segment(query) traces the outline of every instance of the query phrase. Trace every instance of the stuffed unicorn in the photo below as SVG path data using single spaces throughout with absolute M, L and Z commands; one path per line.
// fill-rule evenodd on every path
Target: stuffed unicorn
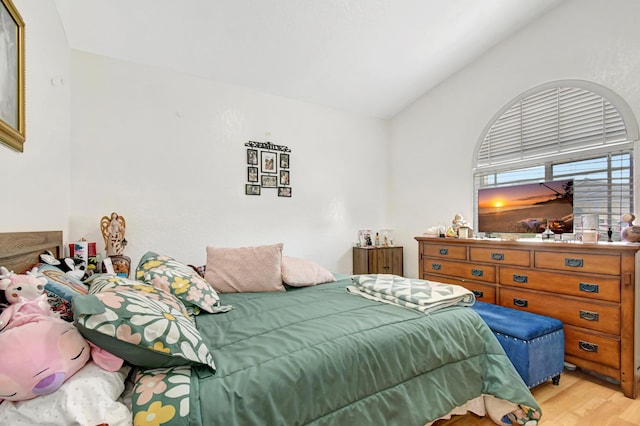
M 0 290 L 4 290 L 7 301 L 12 304 L 16 303 L 22 300 L 28 300 L 35 299 L 44 293 L 47 281 L 46 277 L 37 275 L 37 268 L 34 268 L 26 274 L 16 274 L 4 267 L 0 267 Z

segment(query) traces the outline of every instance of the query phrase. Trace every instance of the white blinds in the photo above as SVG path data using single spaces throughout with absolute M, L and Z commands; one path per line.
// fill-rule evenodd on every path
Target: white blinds
M 512 163 L 519 163 L 544 156 L 546 160 L 555 156 L 560 156 L 587 149 L 617 145 L 628 142 L 627 131 L 621 115 L 615 107 L 605 98 L 582 88 L 570 87 L 555 87 L 550 89 L 540 91 L 518 101 L 501 116 L 494 123 L 486 134 L 478 153 L 476 170 Z
M 580 216 L 587 214 L 598 214 L 601 235 L 605 236 L 610 227 L 613 232 L 613 239 L 618 241 L 621 227 L 620 216 L 626 212 L 633 211 L 633 135 L 638 133 L 632 122 L 630 132 L 626 125 L 623 116 L 610 100 L 585 88 L 559 84 L 553 87 L 546 86 L 534 92 L 528 93 L 512 104 L 489 126 L 477 150 L 476 166 L 474 172 L 474 188 L 476 196 L 478 188 L 492 187 L 549 180 L 574 179 L 574 228 L 577 233 L 581 231 Z

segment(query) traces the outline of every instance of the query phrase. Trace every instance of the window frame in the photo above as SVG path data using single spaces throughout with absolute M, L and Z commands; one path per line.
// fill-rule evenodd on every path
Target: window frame
M 630 108 L 624 100 L 612 91 L 595 83 L 579 80 L 564 80 L 546 83 L 535 87 L 521 94 L 513 99 L 497 112 L 485 127 L 476 145 L 474 153 L 473 175 L 474 203 L 474 224 L 478 224 L 478 189 L 552 180 L 566 179 L 584 175 L 584 173 L 554 175 L 553 169 L 563 165 L 577 165 L 583 161 L 606 158 L 607 164 L 606 170 L 608 195 L 601 197 L 608 199 L 607 214 L 600 218 L 601 232 L 606 232 L 611 225 L 615 240 L 619 240 L 621 224 L 618 212 L 612 210 L 612 194 L 616 189 L 621 196 L 625 193 L 626 186 L 614 184 L 612 173 L 620 168 L 611 163 L 612 158 L 622 155 L 627 157 L 628 165 L 624 179 L 629 179 L 628 184 L 629 195 L 618 203 L 618 210 L 627 208 L 633 212 L 635 194 L 634 175 L 634 148 L 638 138 L 638 125 Z M 504 116 L 509 120 L 514 120 L 508 114 L 517 109 L 518 104 L 541 93 L 556 89 L 580 89 L 601 97 L 613 107 L 623 122 L 627 137 L 597 146 L 592 143 L 586 149 L 570 140 L 571 149 L 564 151 L 560 149 L 542 151 L 536 155 L 523 156 L 519 158 L 503 159 L 493 162 L 491 157 L 486 156 L 486 145 L 481 159 L 481 152 L 487 136 L 497 122 Z M 487 176 L 506 176 L 524 172 L 522 176 L 514 178 L 505 183 L 500 182 L 495 177 L 492 183 L 486 181 Z M 589 209 L 574 205 L 574 216 L 590 213 Z M 574 232 L 581 232 L 580 221 L 574 219 Z M 533 177 L 525 172 L 530 169 L 537 169 L 538 175 Z M 580 186 L 580 179 L 575 179 L 577 191 Z M 517 114 L 514 121 L 517 131 L 518 119 Z M 544 171 L 540 175 L 540 167 Z M 507 142 L 513 144 L 513 139 Z

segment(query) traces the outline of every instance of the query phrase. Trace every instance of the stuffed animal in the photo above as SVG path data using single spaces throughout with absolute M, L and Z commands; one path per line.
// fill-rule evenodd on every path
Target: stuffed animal
M 44 263 L 57 267 L 70 276 L 79 280 L 83 280 L 88 278 L 86 264 L 83 260 L 69 257 L 57 259 L 50 250 L 48 250 L 40 255 L 40 260 Z
M 37 267 L 26 274 L 16 275 L 13 271 L 9 271 L 4 267 L 0 267 L 0 290 L 3 290 L 7 301 L 12 304 L 16 303 L 22 300 L 30 300 L 35 299 L 44 293 L 47 281 L 46 277 L 41 276 L 37 276 Z
M 55 317 L 49 309 L 43 307 L 42 301 L 46 301 L 46 296 L 42 295 L 40 299 L 22 301 L 12 305 L 0 314 L 0 321 L 6 324 L 0 331 L 0 348 L 2 348 L 2 359 L 0 363 L 0 402 L 4 399 L 11 401 L 26 400 L 55 391 L 70 377 L 86 364 L 91 356 L 95 364 L 108 371 L 116 371 L 124 364 L 121 359 L 90 344 L 72 324 Z

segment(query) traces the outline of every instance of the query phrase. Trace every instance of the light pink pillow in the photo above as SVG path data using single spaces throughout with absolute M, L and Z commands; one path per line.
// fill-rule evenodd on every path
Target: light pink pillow
M 215 290 L 221 293 L 242 292 L 262 292 L 285 291 L 282 281 L 281 265 L 283 243 L 262 246 L 231 248 L 219 248 L 207 246 L 207 257 L 205 278 Z
M 282 280 L 287 284 L 294 287 L 310 286 L 327 282 L 333 282 L 337 280 L 330 271 L 316 263 L 312 261 L 293 257 L 282 256 Z

